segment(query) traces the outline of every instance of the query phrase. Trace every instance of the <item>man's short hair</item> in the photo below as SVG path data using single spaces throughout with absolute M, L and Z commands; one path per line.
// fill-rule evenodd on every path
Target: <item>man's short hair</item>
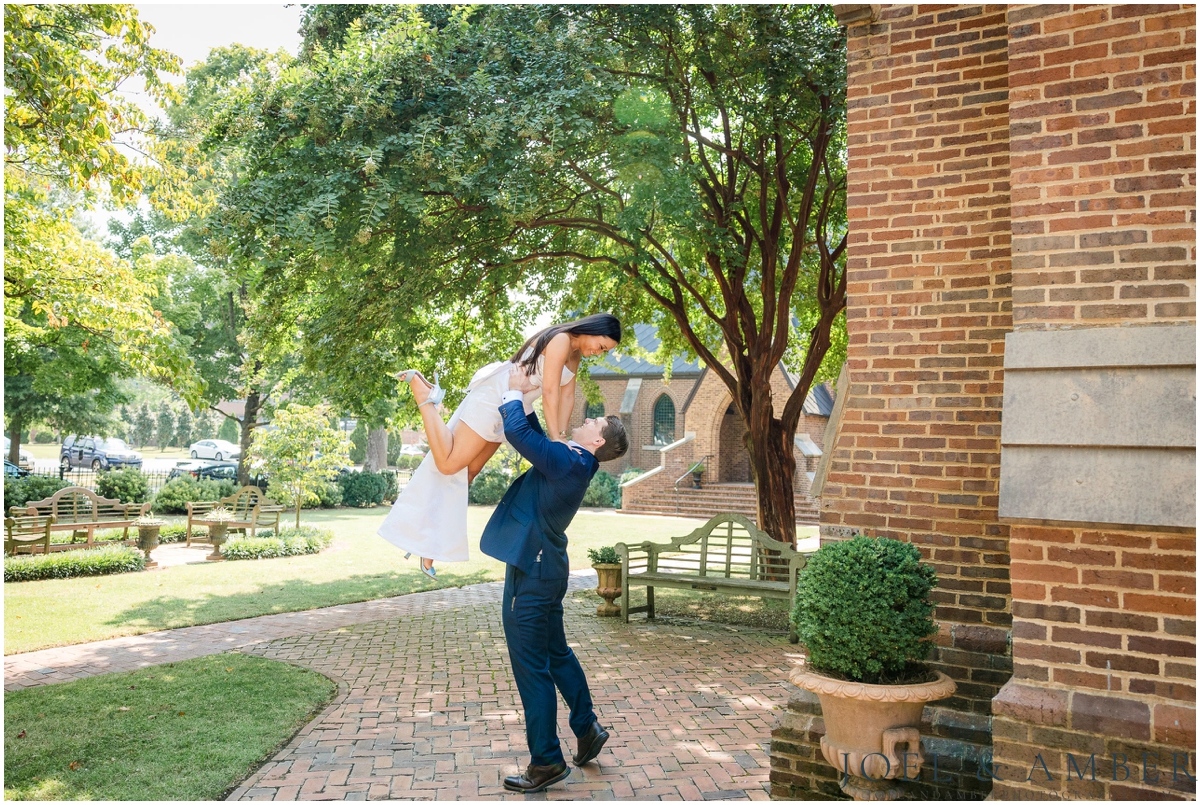
M 606 423 L 600 432 L 605 443 L 596 450 L 595 457 L 599 462 L 606 462 L 623 456 L 628 451 L 628 439 L 624 425 L 619 417 L 614 415 L 605 416 Z

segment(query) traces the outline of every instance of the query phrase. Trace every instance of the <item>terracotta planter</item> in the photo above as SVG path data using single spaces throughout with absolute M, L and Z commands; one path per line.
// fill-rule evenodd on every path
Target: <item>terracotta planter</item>
M 140 524 L 137 526 L 138 532 L 138 548 L 144 552 L 145 556 L 145 567 L 150 568 L 157 567 L 157 562 L 151 559 L 150 555 L 152 550 L 158 546 L 161 525 L 148 524 Z
M 614 617 L 620 615 L 622 608 L 613 601 L 622 594 L 621 581 L 621 564 L 595 564 L 591 566 L 598 572 L 598 586 L 596 592 L 605 601 L 597 609 L 597 616 L 604 617 Z
M 937 680 L 925 683 L 901 685 L 874 685 L 842 681 L 799 669 L 790 674 L 790 681 L 797 686 L 815 693 L 821 702 L 826 734 L 820 741 L 824 758 L 843 774 L 841 785 L 844 792 L 856 800 L 895 800 L 904 792 L 897 779 L 915 780 L 924 761 L 919 732 L 922 712 L 926 703 L 950 697 L 956 689 L 954 681 L 941 672 L 936 672 Z

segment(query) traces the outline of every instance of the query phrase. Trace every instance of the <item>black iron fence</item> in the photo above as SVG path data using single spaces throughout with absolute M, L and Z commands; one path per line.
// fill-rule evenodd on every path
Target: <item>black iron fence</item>
M 61 466 L 54 468 L 36 469 L 31 471 L 30 475 L 58 478 L 73 486 L 79 486 L 95 491 L 97 479 L 106 470 L 76 469 L 66 471 Z M 171 470 L 167 469 L 154 471 L 139 470 L 147 482 L 151 493 L 157 493 L 167 482 Z

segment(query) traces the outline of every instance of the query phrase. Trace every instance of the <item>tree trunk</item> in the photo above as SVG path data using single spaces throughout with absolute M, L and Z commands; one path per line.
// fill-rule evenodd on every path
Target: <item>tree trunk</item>
M 756 374 L 752 381 L 751 414 L 747 419 L 748 427 L 746 442 L 749 451 L 757 495 L 757 526 L 775 539 L 796 547 L 795 505 L 793 488 L 796 465 L 787 434 L 781 420 L 773 416 L 768 370 L 765 379 Z
M 12 464 L 19 464 L 19 452 L 21 432 L 23 425 L 23 415 L 19 413 L 13 413 L 10 417 L 10 445 L 8 459 Z
M 385 425 L 369 429 L 363 468 L 363 472 L 379 472 L 387 467 L 388 432 Z
M 239 460 L 237 477 L 239 486 L 245 486 L 249 484 L 249 476 L 248 457 L 254 428 L 256 427 L 259 410 L 261 406 L 261 399 L 258 391 L 254 390 L 247 395 L 243 417 L 240 423 L 241 428 L 239 441 L 241 452 Z

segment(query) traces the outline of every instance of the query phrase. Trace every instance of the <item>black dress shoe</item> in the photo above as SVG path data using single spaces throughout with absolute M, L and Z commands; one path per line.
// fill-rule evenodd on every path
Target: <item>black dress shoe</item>
M 580 766 L 594 759 L 599 753 L 610 736 L 609 732 L 602 727 L 598 721 L 594 721 L 588 731 L 578 739 L 578 752 L 572 757 L 575 765 Z
M 504 779 L 504 788 L 513 791 L 525 793 L 534 793 L 542 791 L 549 786 L 566 778 L 571 773 L 565 762 L 546 766 L 529 765 L 523 774 L 515 776 L 509 776 Z

